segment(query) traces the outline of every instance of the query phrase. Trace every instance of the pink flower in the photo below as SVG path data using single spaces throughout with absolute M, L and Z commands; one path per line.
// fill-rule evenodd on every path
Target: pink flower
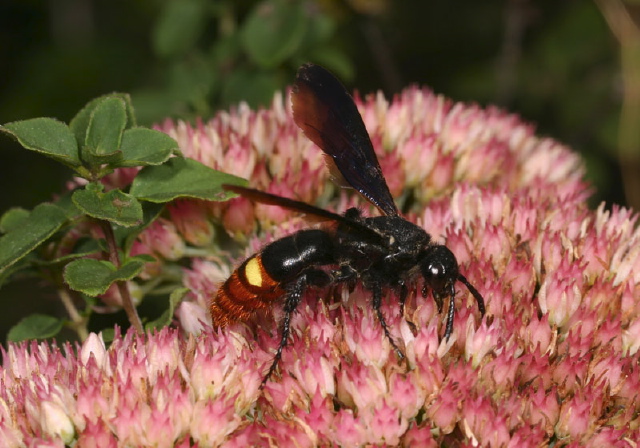
M 176 227 L 173 223 L 163 218 L 159 218 L 150 225 L 140 236 L 142 243 L 147 247 L 151 249 L 152 253 L 165 259 L 170 260 L 176 260 L 184 255 L 185 247 L 185 241 L 178 235 Z
M 380 368 L 387 363 L 391 348 L 388 340 L 385 336 L 381 326 L 375 326 L 369 325 L 370 319 L 373 317 L 370 312 L 360 312 L 363 310 L 354 310 L 353 316 L 348 314 L 345 317 L 345 328 L 344 333 L 345 341 L 350 350 L 356 357 L 358 362 L 367 364 L 371 363 Z M 363 313 L 367 315 L 368 319 L 364 319 Z
M 415 418 L 419 412 L 424 406 L 426 395 L 426 390 L 420 386 L 420 382 L 417 376 L 419 375 L 415 369 L 407 374 L 403 374 L 399 372 L 393 372 L 389 379 L 389 396 L 388 400 L 393 404 L 393 408 L 400 409 L 401 417 L 408 421 L 412 418 Z
M 100 421 L 93 423 L 88 421 L 86 428 L 79 436 L 77 444 L 79 446 L 90 448 L 115 448 L 118 446 L 117 441 L 113 434 L 102 421 Z
M 380 94 L 357 100 L 387 179 L 408 219 L 423 225 L 435 242 L 445 244 L 455 253 L 460 271 L 484 297 L 487 313 L 481 320 L 474 297 L 460 281 L 456 284 L 454 331 L 449 341 L 442 339 L 445 319 L 430 295 L 423 297 L 421 280 L 411 285 L 403 316 L 399 313 L 398 291 L 385 291 L 381 309 L 403 357 L 394 352 L 371 306 L 371 294 L 356 280 L 354 288 L 320 288 L 307 290 L 291 319 L 291 332 L 275 374 L 259 388 L 280 341 L 281 303 L 252 320 L 214 331 L 209 329 L 208 307 L 219 286 L 244 257 L 261 250 L 269 242 L 312 225 L 292 211 L 240 199 L 212 204 L 184 200 L 170 206 L 170 219 L 160 218 L 133 243 L 132 254 L 148 253 L 157 258 L 134 283 L 144 292 L 147 281 L 170 280 L 179 272 L 190 292 L 177 311 L 180 330 L 165 330 L 140 337 L 130 332 L 116 337 L 109 347 L 95 334 L 76 348 L 34 343 L 6 346 L 0 371 L 0 445 L 157 446 L 223 445 L 228 446 L 480 446 L 537 447 L 554 443 L 569 446 L 619 446 L 638 439 L 640 404 L 640 233 L 635 212 L 621 208 L 589 210 L 582 161 L 566 147 L 550 139 L 536 137 L 532 126 L 500 110 L 455 103 L 424 89 L 409 88 L 388 102 Z M 292 120 L 286 99 L 280 94 L 269 109 L 254 112 L 245 105 L 193 125 L 167 121 L 158 127 L 177 139 L 183 153 L 210 166 L 249 178 L 252 186 L 340 212 L 357 205 L 370 217 L 378 212 L 358 195 L 330 184 L 321 152 L 299 132 Z M 68 252 L 76 240 L 97 230 L 87 225 L 70 235 L 62 250 Z M 108 188 L 130 181 L 132 172 L 116 173 L 105 180 Z M 117 305 L 117 296 L 111 291 L 104 297 Z
M 377 403 L 387 394 L 387 386 L 384 374 L 380 369 L 372 365 L 366 366 L 359 363 L 354 363 L 340 371 L 339 376 L 338 396 L 341 401 L 353 405 L 359 409 L 363 409 L 374 406 Z
M 408 420 L 402 417 L 400 409 L 395 406 L 388 405 L 384 400 L 371 409 L 361 409 L 359 417 L 366 422 L 369 431 L 367 431 L 370 443 L 379 443 L 383 441 L 388 445 L 395 446 L 399 444 L 401 436 L 405 433 L 408 427 Z
M 292 446 L 304 448 L 311 448 L 317 445 L 317 437 L 302 421 L 295 422 L 284 420 L 277 420 L 268 416 L 265 420 L 265 427 L 261 430 L 262 437 L 265 442 L 269 440 L 275 440 L 280 441 L 282 446 Z
M 210 401 L 200 401 L 196 403 L 193 409 L 190 426 L 190 434 L 193 439 L 200 444 L 207 446 L 219 445 L 240 425 L 241 421 L 240 417 L 236 414 L 232 399 L 224 397 L 219 397 L 218 399 Z
M 450 382 L 436 394 L 433 397 L 430 404 L 428 404 L 426 411 L 429 420 L 445 434 L 448 434 L 452 432 L 460 419 L 460 411 L 459 406 L 462 399 Z
M 176 316 L 180 323 L 181 327 L 185 332 L 196 335 L 199 334 L 211 325 L 211 317 L 206 308 L 204 308 L 197 303 L 185 301 L 181 303 L 176 311 Z
M 549 392 L 540 387 L 536 389 L 530 388 L 523 392 L 523 396 L 527 398 L 526 405 L 526 409 L 524 417 L 528 424 L 535 426 L 542 427 L 548 435 L 552 435 L 559 416 L 560 407 L 556 390 L 554 386 Z
M 539 320 L 536 318 L 531 319 L 527 325 L 523 327 L 520 336 L 525 344 L 527 344 L 530 351 L 537 351 L 541 353 L 545 353 L 549 350 L 553 348 L 552 343 L 555 343 L 555 334 L 549 325 L 548 314 L 546 314 Z
M 353 415 L 353 411 L 349 409 L 345 410 L 344 409 L 337 412 L 334 422 L 335 430 L 335 441 L 342 446 L 355 446 L 361 444 L 365 439 L 365 429 L 362 422 Z
M 334 424 L 335 414 L 333 410 L 334 405 L 332 400 L 329 396 L 323 397 L 319 390 L 313 395 L 313 396 L 309 404 L 308 412 L 300 412 L 300 416 L 312 431 L 327 441 L 331 440 L 334 430 Z
M 410 427 L 404 436 L 403 442 L 405 446 L 409 447 L 414 446 L 418 446 L 426 448 L 436 448 L 438 445 L 434 439 L 428 426 L 422 426 L 422 427 L 414 425 Z
M 297 378 L 307 395 L 313 396 L 316 391 L 321 393 L 323 397 L 329 395 L 334 395 L 336 390 L 334 378 L 335 372 L 335 367 L 323 352 L 311 346 L 301 357 L 293 361 L 293 367 L 290 372 Z
M 559 419 L 555 429 L 556 433 L 560 439 L 572 439 L 576 441 L 584 441 L 588 440 L 595 430 L 596 418 L 596 413 L 593 411 L 602 404 L 598 402 L 603 397 L 595 395 L 587 397 L 584 393 L 564 400 L 561 404 Z
M 540 292 L 538 297 L 542 313 L 549 315 L 549 320 L 552 325 L 563 328 L 565 327 L 578 309 L 582 298 L 581 292 L 573 277 L 568 277 L 566 272 L 558 273 L 556 271 L 547 278 L 540 287 Z
M 489 328 L 483 324 L 477 329 L 473 328 L 475 324 L 472 319 L 468 320 L 465 345 L 465 358 L 472 361 L 472 367 L 476 368 L 491 350 L 495 348 L 499 332 L 497 327 Z
M 247 199 L 242 197 L 238 197 L 233 199 L 229 206 L 225 211 L 223 217 L 223 223 L 226 230 L 237 238 L 241 236 L 245 236 L 253 232 L 255 227 L 255 207 L 253 203 Z
M 105 293 L 100 296 L 100 298 L 108 307 L 118 309 L 122 307 L 122 298 L 118 286 L 114 282 Z M 143 294 L 139 286 L 133 281 L 126 282 L 128 290 L 134 305 L 138 305 L 143 298 Z
M 462 412 L 463 426 L 467 437 L 473 441 L 477 441 L 480 445 L 495 446 L 503 446 L 507 444 L 510 438 L 505 415 L 500 414 L 494 410 L 489 399 L 482 397 L 477 397 L 466 402 Z
M 213 225 L 209 218 L 209 207 L 207 203 L 193 200 L 188 201 L 183 200 L 181 201 L 176 201 L 170 204 L 169 209 L 171 220 L 175 225 L 177 230 L 187 243 L 197 246 L 206 246 L 212 242 L 214 235 L 214 230 Z
M 48 401 L 40 402 L 40 425 L 44 434 L 50 437 L 58 438 L 65 443 L 70 443 L 73 439 L 75 435 L 75 428 L 66 410 L 56 403 Z

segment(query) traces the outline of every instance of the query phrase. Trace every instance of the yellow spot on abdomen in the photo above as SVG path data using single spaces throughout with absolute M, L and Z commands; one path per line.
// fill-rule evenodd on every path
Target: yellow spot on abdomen
M 245 276 L 247 281 L 251 286 L 258 287 L 262 287 L 263 283 L 262 271 L 261 264 L 257 257 L 254 257 L 249 260 L 245 266 Z

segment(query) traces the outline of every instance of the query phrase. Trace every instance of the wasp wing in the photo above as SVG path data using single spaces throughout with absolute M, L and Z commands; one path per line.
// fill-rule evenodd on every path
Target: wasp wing
M 279 206 L 288 209 L 300 212 L 324 220 L 332 220 L 362 232 L 367 236 L 375 241 L 381 240 L 381 235 L 360 222 L 349 219 L 342 215 L 299 201 L 268 193 L 260 190 L 233 185 L 223 184 L 222 189 L 233 192 L 253 201 L 269 205 Z
M 325 69 L 314 64 L 305 64 L 299 69 L 293 90 L 292 105 L 294 121 L 303 131 L 305 135 L 331 157 L 344 179 L 367 199 L 387 215 L 395 216 L 399 213 L 384 177 L 362 118 L 351 96 L 337 78 Z

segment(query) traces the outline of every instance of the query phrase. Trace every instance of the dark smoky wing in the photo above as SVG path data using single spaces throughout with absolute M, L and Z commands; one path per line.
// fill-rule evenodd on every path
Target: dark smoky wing
M 324 220 L 332 220 L 364 233 L 364 235 L 376 241 L 382 239 L 381 235 L 367 226 L 361 223 L 336 213 L 299 201 L 272 194 L 255 189 L 243 187 L 235 185 L 223 184 L 222 189 L 233 192 L 253 201 L 269 205 L 280 206 L 280 207 L 296 211 Z
M 293 90 L 292 105 L 294 121 L 303 131 L 307 137 L 329 155 L 346 181 L 385 214 L 396 217 L 399 213 L 384 177 L 370 139 L 360 114 L 352 98 L 338 79 L 325 69 L 314 64 L 306 64 L 299 69 Z

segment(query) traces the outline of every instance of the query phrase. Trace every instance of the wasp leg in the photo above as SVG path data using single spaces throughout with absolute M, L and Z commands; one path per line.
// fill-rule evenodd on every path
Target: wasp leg
M 404 281 L 400 281 L 399 283 L 400 287 L 399 301 L 400 309 L 400 314 L 403 318 L 404 317 L 405 309 L 405 304 L 408 294 L 408 290 Z
M 373 293 L 373 301 L 372 305 L 379 320 L 384 332 L 392 347 L 398 356 L 399 360 L 405 360 L 405 355 L 399 348 L 394 341 L 389 331 L 388 325 L 385 319 L 381 310 L 382 293 L 382 289 L 379 284 L 376 283 L 370 288 Z
M 283 310 L 285 314 L 283 319 L 281 331 L 281 339 L 272 363 L 261 383 L 260 389 L 262 389 L 276 369 L 279 362 L 282 356 L 282 350 L 286 347 L 290 333 L 291 316 L 298 306 L 301 300 L 303 294 L 307 286 L 316 286 L 321 287 L 326 285 L 331 281 L 330 277 L 323 271 L 319 270 L 309 270 L 298 278 L 293 285 L 288 288 L 288 292 L 285 299 Z
M 448 314 L 447 312 L 447 319 L 445 333 L 445 338 L 447 342 L 448 342 L 453 330 L 453 327 L 455 310 L 454 295 L 450 295 Z
M 342 265 L 339 269 L 332 272 L 332 278 L 333 282 L 338 283 L 352 282 L 356 279 L 357 273 L 351 266 L 347 265 Z

